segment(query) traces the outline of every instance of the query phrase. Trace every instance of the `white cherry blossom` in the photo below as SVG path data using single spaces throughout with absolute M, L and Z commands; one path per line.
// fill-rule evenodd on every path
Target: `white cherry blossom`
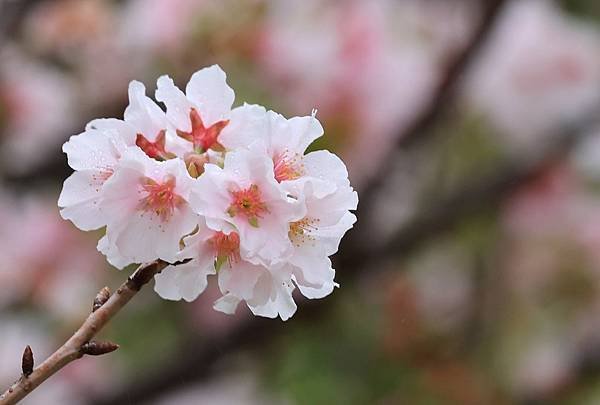
M 107 228 L 97 247 L 116 268 L 160 259 L 172 263 L 155 277 L 155 291 L 164 299 L 193 301 L 206 289 L 210 275 L 215 275 L 223 296 L 215 302 L 214 309 L 232 314 L 243 301 L 254 315 L 288 320 L 297 309 L 292 294 L 297 287 L 306 298 L 321 298 L 331 293 L 337 285 L 330 258 L 337 251 L 341 239 L 357 220 L 350 211 L 357 209 L 358 198 L 349 181 L 345 164 L 335 155 L 326 151 L 305 152 L 312 142 L 324 133 L 316 115 L 288 118 L 260 106 L 246 104 L 233 110 L 234 92 L 227 84 L 225 73 L 216 65 L 195 72 L 183 93 L 168 76 L 162 76 L 157 83 L 156 99 L 166 104 L 166 112 L 145 94 L 145 85 L 135 81 L 129 85 L 129 104 L 122 119 L 98 119 L 89 123 L 84 133 L 73 137 L 62 147 L 74 172 L 65 182 L 59 201 L 62 216 L 84 230 Z
M 115 246 L 120 255 L 128 259 L 130 263 L 142 263 L 157 259 L 172 261 L 176 258 L 179 248 L 179 242 L 182 237 L 192 232 L 196 226 L 197 220 L 188 203 L 193 181 L 187 172 L 183 160 L 173 159 L 162 162 L 150 158 L 137 148 L 129 148 L 119 163 L 119 168 L 104 186 L 103 205 L 104 210 L 111 219 L 107 227 L 106 235 L 108 246 L 105 251 L 116 252 L 111 246 Z M 117 256 L 112 260 L 123 263 Z
M 90 127 L 83 133 L 72 137 L 63 147 L 63 151 L 67 154 L 69 164 L 75 171 L 70 177 L 65 180 L 62 191 L 59 197 L 58 204 L 61 208 L 62 217 L 71 221 L 79 228 L 83 230 L 90 230 L 97 229 L 105 225 L 109 219 L 104 213 L 101 206 L 103 184 L 111 177 L 124 149 L 107 134 L 97 129 Z
M 173 300 L 179 300 L 183 299 L 189 302 L 194 300 L 203 292 L 207 285 L 207 276 L 216 272 L 217 263 L 225 261 L 231 263 L 239 254 L 239 238 L 233 238 L 238 235 L 232 231 L 225 233 L 207 228 L 203 220 L 200 220 L 198 232 L 184 239 L 185 248 L 179 254 L 180 259 L 191 259 L 189 262 L 175 266 L 169 266 L 155 277 L 155 290 L 162 298 Z
M 291 280 L 291 275 L 285 272 L 285 267 L 281 265 L 275 265 L 268 268 L 241 262 L 243 263 L 235 267 L 225 267 L 219 274 L 219 287 L 225 295 L 215 302 L 214 309 L 226 313 L 233 313 L 239 303 L 243 300 L 254 315 L 274 318 L 278 316 L 284 321 L 290 318 L 295 312 L 297 307 L 292 297 L 292 293 L 295 287 Z
M 248 148 L 261 149 L 272 159 L 274 177 L 281 185 L 301 179 L 312 181 L 315 187 L 322 188 L 318 193 L 325 194 L 332 193 L 338 185 L 349 186 L 347 169 L 342 161 L 335 155 L 326 151 L 314 151 L 305 155 L 305 151 L 315 140 L 323 135 L 324 131 L 314 113 L 310 116 L 287 118 L 273 111 L 266 111 L 262 106 L 246 104 L 232 111 L 230 125 L 224 129 L 221 138 L 223 145 L 230 149 Z M 292 192 L 291 195 L 298 199 L 302 197 Z M 295 188 L 296 193 L 302 188 Z
M 246 104 L 232 111 L 230 125 L 224 129 L 221 138 L 222 144 L 229 149 L 248 148 L 256 142 L 260 142 L 266 152 L 273 161 L 275 178 L 279 182 L 296 179 L 304 175 L 310 175 L 305 170 L 303 163 L 304 154 L 309 145 L 316 139 L 322 136 L 324 132 L 322 126 L 315 117 L 315 112 L 311 116 L 287 118 L 272 111 L 266 111 L 262 106 Z
M 291 274 L 286 274 L 279 271 L 284 269 L 282 265 L 269 268 L 248 262 L 241 257 L 239 235 L 231 225 L 226 232 L 211 230 L 200 220 L 198 233 L 185 238 L 185 247 L 180 254 L 180 258 L 192 258 L 189 262 L 175 266 L 169 266 L 155 277 L 155 289 L 160 296 L 166 299 L 192 301 L 206 289 L 208 275 L 217 274 L 219 287 L 224 295 L 215 304 L 215 309 L 228 314 L 234 313 L 239 303 L 244 300 L 251 311 L 257 315 L 287 319 L 295 312 L 296 307 L 291 296 L 294 287 L 291 280 Z
M 240 149 L 226 154 L 223 168 L 213 164 L 206 164 L 204 173 L 197 181 L 197 185 L 192 192 L 190 202 L 197 213 L 206 217 L 208 227 L 215 230 L 223 230 L 223 222 L 230 223 L 235 226 L 240 236 L 241 250 L 244 258 L 255 263 L 269 264 L 286 254 L 292 248 L 288 236 L 288 224 L 304 216 L 304 207 L 295 199 L 290 198 L 275 180 L 272 162 L 268 156 L 256 148 L 251 150 Z
M 185 89 L 185 93 L 175 86 L 172 79 L 167 76 L 160 77 L 157 82 L 156 98 L 166 105 L 168 118 L 173 124 L 179 137 L 190 143 L 190 151 L 204 152 L 210 149 L 219 148 L 219 135 L 223 128 L 228 125 L 228 118 L 235 96 L 233 90 L 227 85 L 225 73 L 217 64 L 200 70 L 193 74 Z
M 301 196 L 306 207 L 306 215 L 301 219 L 289 224 L 289 236 L 294 247 L 292 255 L 287 259 L 287 266 L 302 294 L 308 298 L 321 298 L 332 292 L 333 287 L 337 285 L 334 281 L 335 272 L 328 257 L 337 252 L 341 239 L 356 221 L 356 216 L 349 211 L 357 209 L 358 199 L 357 194 L 349 185 L 339 184 L 335 191 L 325 194 L 321 193 L 324 187 L 315 186 L 315 182 L 307 179 L 288 183 L 287 187 L 291 193 Z
M 97 229 L 107 224 L 109 219 L 102 210 L 102 189 L 105 182 L 112 176 L 124 151 L 129 147 L 138 144 L 143 140 L 146 153 L 153 157 L 157 157 L 159 153 L 155 143 L 162 133 L 163 140 L 167 124 L 166 117 L 157 105 L 145 95 L 145 86 L 133 80 L 129 87 L 129 104 L 124 115 L 125 120 L 113 119 L 98 119 L 90 122 L 83 133 L 73 136 L 63 146 L 63 150 L 67 155 L 69 164 L 75 171 L 65 182 L 58 202 L 63 218 L 71 220 L 76 226 L 83 230 Z

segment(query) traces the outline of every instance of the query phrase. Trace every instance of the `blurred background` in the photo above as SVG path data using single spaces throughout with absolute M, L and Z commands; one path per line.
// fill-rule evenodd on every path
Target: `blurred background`
M 241 305 L 236 316 L 223 315 L 210 308 L 219 294 L 214 284 L 194 304 L 166 302 L 147 287 L 101 335 L 122 345 L 118 352 L 98 358 L 84 358 L 70 365 L 25 400 L 25 404 L 366 404 L 600 404 L 600 19 L 600 3 L 593 0 L 112 0 L 0 0 L 0 385 L 7 386 L 19 376 L 22 349 L 29 343 L 38 362 L 58 347 L 89 313 L 95 293 L 106 284 L 114 290 L 128 275 L 110 267 L 95 247 L 102 232 L 84 233 L 60 218 L 56 201 L 69 170 L 60 146 L 94 117 L 121 117 L 127 102 L 127 83 L 134 78 L 144 82 L 152 95 L 158 75 L 169 74 L 182 86 L 193 72 L 214 62 L 224 67 L 238 102 L 260 103 L 289 115 L 307 115 L 315 107 L 327 133 L 312 148 L 328 148 L 343 156 L 361 198 L 356 227 L 348 234 L 335 258 L 340 289 L 321 301 L 300 303 L 298 313 L 288 322 L 253 318 Z

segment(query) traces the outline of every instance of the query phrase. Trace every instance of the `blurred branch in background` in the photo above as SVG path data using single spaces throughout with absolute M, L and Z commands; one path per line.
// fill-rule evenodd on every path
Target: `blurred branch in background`
M 14 36 L 15 32 L 18 31 L 20 24 L 30 8 L 41 0 L 1 0 L 0 3 L 0 48 L 7 38 Z
M 374 223 L 373 218 L 375 210 L 376 201 L 382 198 L 381 194 L 386 192 L 385 187 L 389 174 L 394 172 L 396 164 L 405 157 L 404 151 L 413 146 L 427 141 L 427 137 L 433 135 L 432 127 L 448 105 L 461 81 L 464 74 L 492 32 L 503 9 L 512 0 L 488 0 L 480 3 L 481 11 L 480 21 L 474 29 L 470 41 L 454 58 L 449 64 L 432 94 L 430 100 L 414 118 L 410 124 L 400 130 L 397 147 L 389 152 L 387 158 L 382 161 L 378 175 L 371 178 L 364 190 L 361 190 L 361 201 L 359 205 L 357 215 L 360 219 L 355 226 L 355 230 L 345 239 L 343 249 L 349 251 L 360 250 L 362 236 L 374 230 L 369 228 Z
M 549 138 L 545 144 L 536 150 L 518 156 L 503 163 L 491 174 L 473 179 L 448 196 L 441 196 L 431 209 L 426 208 L 419 212 L 399 231 L 394 234 L 388 241 L 380 246 L 372 246 L 364 251 L 348 250 L 355 253 L 346 257 L 345 253 L 341 253 L 342 266 L 349 265 L 362 257 L 366 257 L 370 260 L 392 252 L 405 252 L 436 234 L 445 231 L 464 218 L 478 213 L 484 210 L 494 210 L 501 204 L 503 197 L 524 183 L 533 179 L 550 166 L 563 158 L 580 142 L 593 133 L 600 123 L 600 109 L 596 109 L 580 121 Z
M 493 31 L 501 13 L 511 0 L 486 0 L 474 2 L 481 8 L 480 21 L 474 29 L 470 41 L 449 63 L 444 75 L 440 79 L 438 84 L 432 95 L 430 102 L 414 119 L 412 123 L 402 130 L 397 147 L 406 148 L 416 142 L 422 141 L 423 135 L 427 130 L 437 119 L 451 101 L 457 87 L 460 83 L 463 75 L 479 52 L 485 46 L 487 38 Z
M 463 75 L 477 55 L 481 48 L 485 46 L 486 40 L 491 34 L 504 8 L 512 0 L 488 0 L 480 3 L 481 11 L 480 21 L 474 29 L 470 40 L 449 64 L 430 100 L 408 126 L 400 130 L 397 149 L 390 151 L 387 158 L 381 164 L 379 175 L 372 178 L 365 189 L 361 191 L 361 200 L 357 214 L 360 219 L 355 226 L 355 230 L 343 241 L 342 251 L 349 255 L 347 260 L 341 259 L 339 265 L 344 266 L 357 260 L 361 263 L 365 263 L 364 257 L 377 257 L 389 247 L 382 248 L 371 246 L 365 248 L 362 242 L 364 235 L 378 234 L 374 229 L 377 225 L 374 220 L 377 202 L 386 198 L 385 194 L 387 190 L 395 188 L 394 184 L 390 185 L 390 178 L 396 170 L 395 164 L 404 159 L 406 150 L 424 143 L 434 134 L 432 128 L 448 106 L 462 79 Z M 407 241 L 402 241 L 403 231 L 398 232 L 396 238 L 391 244 L 395 246 L 399 243 L 406 245 L 414 233 L 422 232 L 428 228 L 425 224 L 439 224 L 451 217 L 440 218 L 434 211 L 426 211 L 406 226 L 408 236 Z M 489 179 L 485 179 L 476 187 L 483 188 Z M 441 217 L 447 213 L 442 209 Z M 445 208 L 447 203 L 438 205 Z M 460 192 L 457 196 L 461 198 Z M 474 194 L 465 194 L 469 196 Z
M 486 40 L 493 29 L 503 9 L 512 0 L 486 0 L 476 3 L 481 10 L 480 20 L 474 29 L 469 43 L 448 62 L 448 66 L 432 93 L 429 103 L 415 116 L 410 124 L 400 129 L 400 133 L 397 137 L 398 141 L 397 148 L 404 149 L 415 143 L 424 141 L 431 125 L 434 124 L 451 100 L 457 87 L 460 83 L 462 76 L 485 44 Z M 375 176 L 364 191 L 361 207 L 365 205 L 364 195 L 369 199 L 370 193 L 378 189 L 386 176 Z M 392 150 L 380 169 L 380 173 L 384 173 L 394 159 L 394 151 Z

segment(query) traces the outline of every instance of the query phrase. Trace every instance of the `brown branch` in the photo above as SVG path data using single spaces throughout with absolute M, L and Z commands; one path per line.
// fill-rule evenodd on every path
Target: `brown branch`
M 471 65 L 487 42 L 496 25 L 498 18 L 504 8 L 511 0 L 482 0 L 480 4 L 481 10 L 481 16 L 467 44 L 449 61 L 445 70 L 438 82 L 428 102 L 411 121 L 408 125 L 401 127 L 396 135 L 397 143 L 396 148 L 391 148 L 378 171 L 380 173 L 389 173 L 399 151 L 405 150 L 418 143 L 426 141 L 431 132 L 427 132 L 436 122 L 452 99 L 463 75 Z M 359 213 L 370 211 L 372 201 L 385 182 L 385 176 L 375 176 L 370 178 L 367 186 L 360 190 L 363 196 L 359 209 Z
M 400 134 L 398 147 L 404 148 L 421 139 L 421 135 L 430 125 L 436 121 L 453 96 L 455 90 L 463 75 L 484 45 L 495 26 L 504 5 L 512 0 L 485 0 L 480 2 L 481 6 L 481 16 L 467 44 L 450 62 L 444 74 L 438 83 L 429 103 Z
M 391 150 L 379 169 L 379 173 L 394 173 L 394 163 L 401 159 L 409 148 L 426 141 L 435 133 L 431 129 L 451 100 L 462 77 L 485 44 L 493 31 L 503 10 L 511 0 L 484 0 L 480 2 L 481 16 L 467 44 L 449 63 L 427 105 L 417 114 L 409 125 L 400 129 L 397 135 L 398 143 L 396 148 Z M 462 201 L 473 194 L 449 196 L 447 200 L 436 206 L 440 208 L 440 212 L 433 210 L 423 211 L 421 217 L 416 216 L 413 220 L 396 233 L 395 240 L 386 246 L 380 245 L 376 247 L 370 245 L 365 247 L 362 236 L 369 233 L 377 201 L 385 197 L 381 195 L 389 179 L 387 175 L 379 175 L 372 178 L 366 188 L 360 190 L 361 198 L 357 213 L 358 221 L 353 232 L 343 242 L 344 254 L 341 265 L 354 267 L 395 248 L 403 248 L 421 239 L 417 235 L 429 235 L 427 229 L 438 228 L 450 218 L 460 217 L 457 215 L 445 216 L 447 206 L 456 207 L 461 213 L 472 206 L 472 201 Z M 483 191 L 484 195 L 493 195 L 490 185 L 503 182 L 506 174 L 510 176 L 516 172 L 512 166 L 507 171 L 502 169 L 490 176 L 482 179 L 476 179 L 477 184 L 466 185 L 462 191 Z
M 96 309 L 92 312 L 77 331 L 56 351 L 39 366 L 31 371 L 33 364 L 33 356 L 30 350 L 24 353 L 22 377 L 17 381 L 0 396 L 0 405 L 11 405 L 17 403 L 42 383 L 71 362 L 80 358 L 84 355 L 101 355 L 115 350 L 119 347 L 113 343 L 90 341 L 138 292 L 146 284 L 157 274 L 163 270 L 169 263 L 160 260 L 141 267 L 120 286 L 116 293 L 111 296 L 100 306 L 96 305 Z M 107 290 L 103 289 L 99 295 L 105 297 Z M 95 302 L 99 304 L 98 297 Z
M 379 169 L 379 173 L 393 173 L 395 169 L 394 164 L 405 156 L 408 149 L 426 141 L 435 133 L 431 130 L 451 100 L 464 74 L 476 58 L 494 29 L 503 10 L 511 0 L 485 0 L 480 2 L 481 6 L 481 15 L 469 41 L 461 51 L 450 61 L 427 105 L 417 114 L 409 125 L 399 130 L 397 148 L 392 148 Z M 346 265 L 346 256 L 350 259 L 348 263 L 353 267 L 357 264 L 388 250 L 390 246 L 379 246 L 377 252 L 370 245 L 366 250 L 361 236 L 373 230 L 369 228 L 374 221 L 372 217 L 376 211 L 375 206 L 380 199 L 390 176 L 379 175 L 370 179 L 366 188 L 360 190 L 361 198 L 357 213 L 358 221 L 353 232 L 347 237 L 343 244 L 344 251 L 351 253 L 343 255 L 342 262 Z M 417 218 L 397 233 L 394 245 L 410 245 L 416 234 L 423 233 L 429 227 L 437 227 L 453 216 L 440 218 L 440 215 L 433 215 L 426 211 L 423 218 Z M 498 181 L 498 177 L 493 177 L 482 179 L 482 183 L 473 185 L 474 189 L 482 190 L 488 187 L 487 181 Z M 458 209 L 466 209 L 470 204 L 459 205 Z M 458 196 L 457 200 L 462 200 L 463 196 Z M 454 204 L 454 199 L 447 202 Z M 438 207 L 445 207 L 442 203 Z M 405 235 L 409 238 L 404 241 Z

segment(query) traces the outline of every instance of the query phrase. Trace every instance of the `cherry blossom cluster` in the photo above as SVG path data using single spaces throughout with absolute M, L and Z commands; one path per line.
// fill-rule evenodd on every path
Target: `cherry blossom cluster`
M 133 263 L 145 263 L 159 259 L 173 263 L 155 278 L 155 289 L 164 299 L 193 301 L 207 287 L 207 276 L 216 274 L 222 297 L 215 302 L 214 309 L 231 314 L 243 300 L 255 315 L 288 319 L 297 310 L 292 294 L 296 287 L 306 298 L 323 298 L 336 287 L 330 256 L 337 251 L 341 239 L 357 219 L 350 211 L 357 209 L 358 197 L 349 182 L 345 165 L 336 155 L 324 150 L 305 153 L 309 145 L 324 133 L 315 115 L 287 118 L 261 106 L 245 104 L 232 109 L 234 95 L 221 68 L 215 65 L 193 74 L 183 93 L 167 75 L 158 78 L 155 98 L 165 106 L 164 110 L 148 96 L 142 83 L 134 81 L 129 84 L 129 104 L 122 119 L 97 119 L 90 122 L 83 133 L 71 137 L 62 147 L 74 172 L 65 182 L 58 202 L 62 216 L 84 231 L 107 227 L 97 246 L 112 265 L 121 269 Z

